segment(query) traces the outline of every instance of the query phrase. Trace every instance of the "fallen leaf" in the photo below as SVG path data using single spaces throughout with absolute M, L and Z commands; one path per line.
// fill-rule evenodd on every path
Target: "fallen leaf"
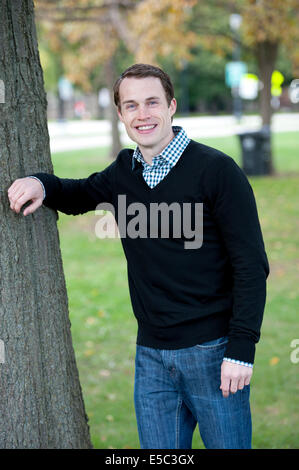
M 269 362 L 270 366 L 273 366 L 277 364 L 280 360 L 279 358 L 274 356 L 274 357 L 271 358 Z

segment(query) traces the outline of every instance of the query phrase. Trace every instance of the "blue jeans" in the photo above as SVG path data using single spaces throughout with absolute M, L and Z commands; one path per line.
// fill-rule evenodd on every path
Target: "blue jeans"
M 135 385 L 134 394 L 135 408 L 140 444 L 142 449 L 191 449 L 193 433 L 197 423 L 205 447 L 209 449 L 251 449 L 251 416 L 249 400 L 250 386 L 246 386 L 241 390 L 224 398 L 220 389 L 221 366 L 228 338 L 224 337 L 192 347 L 175 350 L 161 350 L 137 345 L 135 364 Z

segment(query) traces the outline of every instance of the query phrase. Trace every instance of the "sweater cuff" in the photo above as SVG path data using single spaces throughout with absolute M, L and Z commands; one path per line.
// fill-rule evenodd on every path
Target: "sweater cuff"
M 255 355 L 255 343 L 251 340 L 247 338 L 243 337 L 242 338 L 230 338 L 229 339 L 224 356 L 228 358 L 247 363 L 253 364 Z
M 44 189 L 44 196 L 43 204 L 48 205 L 46 204 L 52 200 L 52 196 L 57 194 L 57 192 L 59 189 L 59 184 L 58 182 L 59 180 L 55 175 L 46 173 L 35 173 L 29 176 L 32 177 L 38 180 L 42 185 Z
M 43 191 L 43 199 L 45 199 L 46 195 L 46 193 L 44 185 L 40 179 L 35 176 L 30 175 L 29 177 L 37 180 L 41 184 Z

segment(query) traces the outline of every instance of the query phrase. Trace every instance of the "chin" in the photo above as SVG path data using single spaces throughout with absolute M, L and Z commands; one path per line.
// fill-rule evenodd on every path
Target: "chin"
M 156 147 L 157 143 L 157 142 L 152 141 L 144 139 L 143 141 L 139 140 L 138 145 L 146 148 L 152 148 Z

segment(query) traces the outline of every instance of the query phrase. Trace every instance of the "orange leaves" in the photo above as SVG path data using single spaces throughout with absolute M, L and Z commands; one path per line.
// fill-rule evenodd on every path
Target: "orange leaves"
M 231 53 L 232 47 L 232 40 L 228 37 L 217 36 L 210 34 L 206 34 L 199 38 L 199 40 L 201 45 L 206 49 L 211 51 L 215 54 L 220 57 L 225 57 L 226 55 Z
M 298 28 L 297 27 L 298 23 L 299 9 L 298 2 L 291 0 L 286 0 L 282 2 L 281 0 L 263 0 L 258 2 L 254 2 L 247 0 L 244 5 L 242 13 L 243 19 L 242 29 L 244 36 L 244 38 L 249 45 L 253 45 L 257 43 L 266 41 L 273 42 L 288 40 L 294 35 L 299 38 Z
M 282 42 L 286 44 L 294 66 L 294 72 L 299 69 L 299 5 L 298 0 L 231 0 L 228 5 L 224 0 L 214 0 L 208 3 L 201 0 L 133 0 L 126 2 L 119 0 L 119 6 L 116 1 L 102 0 L 64 0 L 47 4 L 42 0 L 35 0 L 37 17 L 41 18 L 38 12 L 47 11 L 43 34 L 48 37 L 51 49 L 60 54 L 60 59 L 68 77 L 74 83 L 82 86 L 88 92 L 90 88 L 90 76 L 99 65 L 104 64 L 114 57 L 121 42 L 131 54 L 135 62 L 157 63 L 160 57 L 171 55 L 177 66 L 181 66 L 184 60 L 191 60 L 191 49 L 199 44 L 221 56 L 231 52 L 232 42 L 229 32 L 229 16 L 232 11 L 240 13 L 243 19 L 240 31 L 242 42 L 250 47 L 266 42 L 277 44 Z M 56 24 L 53 18 L 58 18 Z M 189 26 L 193 23 L 193 29 Z
M 132 2 L 127 8 L 125 3 L 121 2 L 121 8 L 114 2 L 99 0 L 88 1 L 84 0 L 63 0 L 56 4 L 47 4 L 41 0 L 36 0 L 36 10 L 40 18 L 44 16 L 48 26 L 43 32 L 48 36 L 52 50 L 61 54 L 61 61 L 68 77 L 74 84 L 80 85 L 88 92 L 90 87 L 88 77 L 98 65 L 106 63 L 113 57 L 121 41 L 123 42 L 129 52 L 133 54 L 135 62 L 155 63 L 158 57 L 172 54 L 178 65 L 185 59 L 190 59 L 190 49 L 197 43 L 197 34 L 186 27 L 186 21 L 190 18 L 192 6 L 196 4 L 196 0 L 147 0 Z
M 136 62 L 146 62 L 155 63 L 158 56 L 166 56 L 170 54 L 174 55 L 178 62 L 183 59 L 189 59 L 189 49 L 196 44 L 197 37 L 194 32 L 186 30 L 185 25 L 190 13 L 190 8 L 195 2 L 191 1 L 177 0 L 145 0 L 138 4 L 137 8 L 129 15 L 129 24 L 136 41 L 136 47 L 135 56 Z

